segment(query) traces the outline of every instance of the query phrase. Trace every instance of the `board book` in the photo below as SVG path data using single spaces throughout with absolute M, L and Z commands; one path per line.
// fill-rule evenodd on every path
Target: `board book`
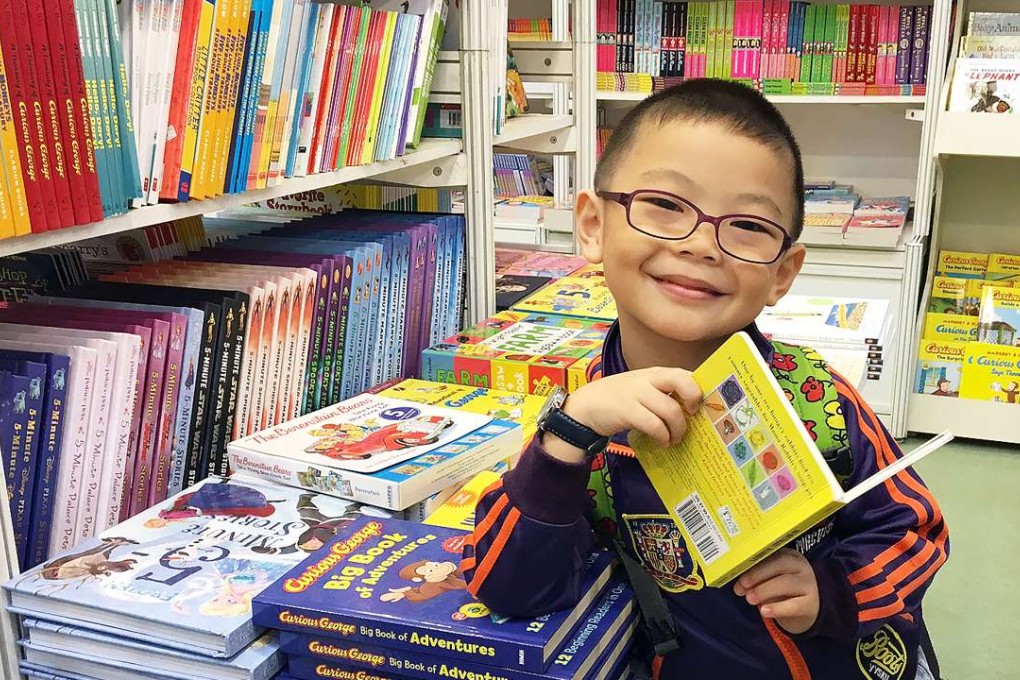
M 615 301 L 605 282 L 604 277 L 594 276 L 587 278 L 572 275 L 554 281 L 534 294 L 516 303 L 511 309 L 530 313 L 547 314 L 612 322 L 618 317 Z
M 701 409 L 688 419 L 688 433 L 679 444 L 663 448 L 641 433 L 631 433 L 631 443 L 644 470 L 682 532 L 709 586 L 720 587 L 828 516 L 915 463 L 953 438 L 947 431 L 847 491 L 842 488 L 751 339 L 744 333 L 737 333 L 692 374 L 706 396 Z
M 14 610 L 23 615 L 117 635 L 205 656 L 230 657 L 242 650 L 262 633 L 252 624 L 250 602 L 253 596 L 328 541 L 363 508 L 356 504 L 240 475 L 227 479 L 212 477 L 28 571 L 6 583 Z
M 335 677 L 338 672 L 360 669 L 398 673 L 406 677 L 430 680 L 436 677 L 483 677 L 489 680 L 521 680 L 537 678 L 550 678 L 562 680 L 591 680 L 608 677 L 628 648 L 636 623 L 634 594 L 624 579 L 615 578 L 578 628 L 556 653 L 556 661 L 540 673 L 495 667 L 484 662 L 446 659 L 428 654 L 412 652 L 288 632 L 280 633 L 281 648 L 289 656 L 288 671 L 296 677 L 311 680 Z
M 574 608 L 533 619 L 509 619 L 495 615 L 470 595 L 459 566 L 466 533 L 399 520 L 366 519 L 352 523 L 343 534 L 261 593 L 252 603 L 256 625 L 348 642 L 374 644 L 398 650 L 543 673 L 555 654 L 612 580 L 612 557 L 606 552 L 594 552 L 589 556 L 580 600 Z
M 475 476 L 460 488 L 456 490 L 433 512 L 424 520 L 424 524 L 463 531 L 472 531 L 475 525 L 475 509 L 482 495 L 500 479 L 500 474 L 492 471 L 484 471 Z

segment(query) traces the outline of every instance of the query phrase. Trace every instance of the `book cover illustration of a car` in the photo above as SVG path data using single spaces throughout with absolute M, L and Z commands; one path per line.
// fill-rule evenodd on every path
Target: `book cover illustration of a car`
M 310 434 L 317 437 L 316 442 L 304 450 L 309 453 L 314 453 L 340 460 L 366 460 L 377 454 L 435 444 L 447 429 L 453 426 L 453 419 L 440 415 L 420 415 L 383 426 L 373 427 L 374 423 L 368 422 L 359 425 L 326 423 Z

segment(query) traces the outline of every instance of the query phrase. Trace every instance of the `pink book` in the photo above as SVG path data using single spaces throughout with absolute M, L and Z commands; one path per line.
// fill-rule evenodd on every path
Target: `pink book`
M 777 0 L 778 8 L 779 35 L 776 47 L 777 56 L 775 66 L 775 77 L 780 78 L 790 78 L 793 59 L 793 51 L 789 43 L 790 29 L 791 0 Z
M 885 81 L 887 85 L 895 86 L 896 82 L 896 68 L 898 48 L 898 25 L 900 9 L 898 5 L 894 5 L 889 7 L 888 33 L 886 39 L 887 50 L 886 67 L 886 74 Z
M 746 55 L 746 0 L 735 0 L 735 6 L 733 24 L 733 34 L 732 45 L 725 45 L 724 49 L 732 49 L 730 77 L 734 79 L 742 79 L 746 78 L 744 66 Z
M 764 34 L 764 7 L 761 0 L 751 0 L 750 5 L 750 35 L 751 41 L 748 52 L 749 58 L 748 77 L 756 81 L 762 79 L 762 55 Z
M 876 49 L 877 53 L 876 62 L 876 85 L 882 86 L 886 85 L 887 38 L 888 34 L 889 11 L 890 7 L 886 6 L 881 6 L 878 10 L 878 33 Z
M 763 78 L 776 78 L 780 30 L 780 0 L 766 0 L 765 13 L 765 19 L 763 25 L 765 34 L 766 47 L 764 51 Z

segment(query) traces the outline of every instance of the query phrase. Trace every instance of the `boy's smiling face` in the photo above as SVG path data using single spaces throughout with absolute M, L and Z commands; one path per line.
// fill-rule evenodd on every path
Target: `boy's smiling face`
M 804 248 L 796 244 L 771 265 L 753 264 L 733 258 L 719 249 L 713 226 L 705 221 L 684 241 L 668 241 L 648 236 L 630 227 L 624 206 L 584 191 L 578 202 L 577 233 L 587 260 L 603 263 L 607 284 L 616 299 L 623 337 L 639 338 L 654 346 L 664 342 L 701 344 L 709 352 L 728 337 L 752 323 L 766 305 L 774 304 L 788 291 L 804 260 Z M 646 121 L 603 190 L 618 192 L 651 189 L 669 192 L 683 197 L 709 215 L 752 214 L 776 222 L 791 232 L 796 200 L 790 155 L 733 132 L 723 123 L 673 121 L 661 126 Z

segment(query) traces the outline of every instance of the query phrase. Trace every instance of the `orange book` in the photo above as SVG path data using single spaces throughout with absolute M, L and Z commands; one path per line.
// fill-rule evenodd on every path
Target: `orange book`
M 184 0 L 173 85 L 168 120 L 168 132 L 164 155 L 163 180 L 160 195 L 161 200 L 176 202 L 178 198 L 178 188 L 181 172 L 185 133 L 187 126 L 188 110 L 192 95 L 191 86 L 203 0 Z
M 345 23 L 352 14 L 347 6 L 340 5 L 335 8 L 333 17 L 326 62 L 320 87 L 318 106 L 314 126 L 313 140 L 309 155 L 310 165 L 309 169 L 311 173 L 323 172 L 322 152 L 325 145 L 325 134 L 328 128 L 328 122 L 329 114 L 333 100 L 333 90 L 337 74 L 336 71 Z
M 212 196 L 211 189 L 216 131 L 218 127 L 224 102 L 224 81 L 226 77 L 227 43 L 230 25 L 232 4 L 239 0 L 221 0 L 217 5 L 211 45 L 209 67 L 206 86 L 207 92 L 200 127 L 190 194 L 191 199 L 201 199 Z

